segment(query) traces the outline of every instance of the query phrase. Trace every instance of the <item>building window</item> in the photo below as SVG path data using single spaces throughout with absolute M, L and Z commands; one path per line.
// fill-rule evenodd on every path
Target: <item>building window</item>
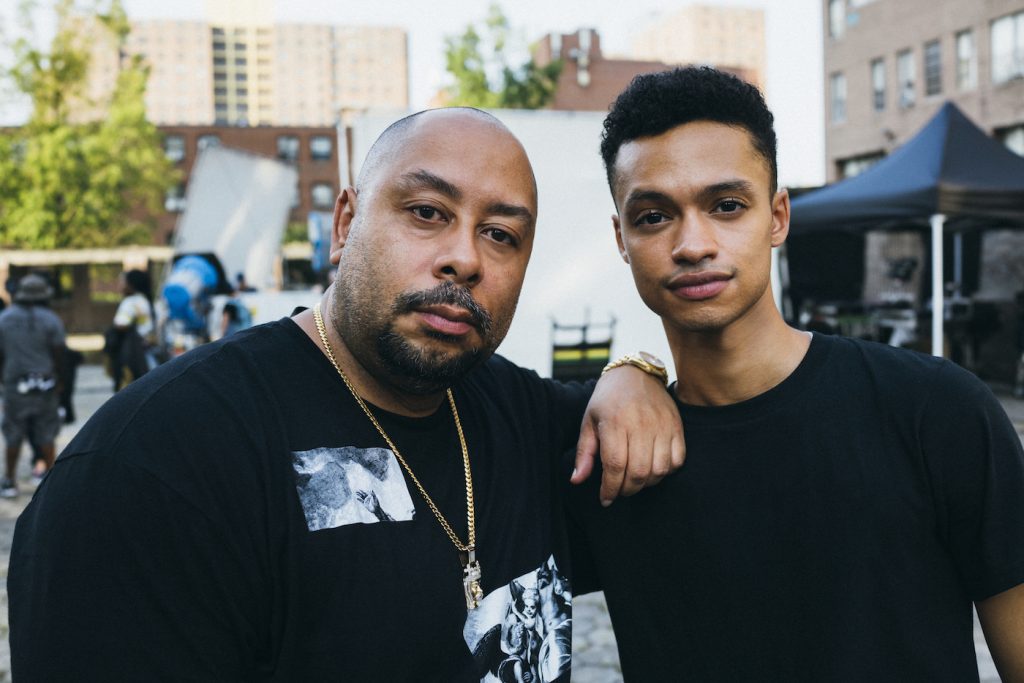
M 1016 78 L 1024 78 L 1024 11 L 998 19 L 991 24 L 992 65 L 992 79 L 994 83 L 1001 83 Z
M 287 161 L 295 162 L 298 158 L 299 152 L 299 139 L 297 136 L 285 135 L 277 137 L 277 154 L 278 158 Z
M 247 64 L 247 59 L 244 57 L 236 57 L 233 63 L 237 66 L 246 66 Z
M 167 159 L 174 163 L 177 163 L 183 160 L 185 156 L 185 140 L 183 135 L 166 135 L 164 139 L 164 149 Z
M 915 84 L 916 72 L 913 53 L 909 50 L 905 50 L 897 53 L 897 70 L 899 93 L 899 102 L 901 108 L 909 108 L 913 106 L 915 101 Z
M 830 119 L 832 123 L 843 123 L 846 119 L 846 110 L 847 96 L 845 75 L 841 73 L 835 73 L 830 76 L 830 107 L 831 115 Z
M 1002 141 L 1009 149 L 1019 155 L 1024 156 L 1024 124 L 996 131 L 996 137 Z
M 883 58 L 877 58 L 871 62 L 871 73 L 873 110 L 877 112 L 885 111 L 886 89 L 886 83 L 885 64 Z
M 941 65 L 941 45 L 939 40 L 929 41 L 924 46 L 925 94 L 930 96 L 940 94 L 942 90 Z
M 226 64 L 226 58 L 222 57 L 214 57 L 213 62 L 214 66 L 225 66 Z
M 247 75 L 243 72 L 237 72 L 235 75 L 235 80 L 238 82 L 246 82 L 247 80 Z
M 828 5 L 829 35 L 833 38 L 840 38 L 844 34 L 846 22 L 845 11 L 845 0 L 829 0 Z
M 165 196 L 165 211 L 177 213 L 185 210 L 185 187 L 184 183 L 180 183 L 168 190 Z
M 220 139 L 218 135 L 214 134 L 206 134 L 198 137 L 197 142 L 197 152 L 210 147 L 215 147 L 220 145 Z
M 957 88 L 961 90 L 970 90 L 975 88 L 977 84 L 977 53 L 972 30 L 966 30 L 956 34 L 956 68 Z
M 317 209 L 331 209 L 334 205 L 334 191 L 331 185 L 327 183 L 314 183 L 311 189 L 311 195 L 313 207 Z
M 331 137 L 327 136 L 314 136 L 310 138 L 310 151 L 312 159 L 322 161 L 331 159 L 333 150 L 333 142 Z
M 875 152 L 845 159 L 837 160 L 837 168 L 840 179 L 850 178 L 860 174 L 872 166 L 885 157 L 884 152 Z

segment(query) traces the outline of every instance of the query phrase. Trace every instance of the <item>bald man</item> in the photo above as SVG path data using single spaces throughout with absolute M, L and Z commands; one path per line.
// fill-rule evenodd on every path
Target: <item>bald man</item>
M 240 333 L 159 368 L 108 402 L 68 447 L 18 523 L 9 573 L 12 673 L 19 680 L 179 680 L 394 681 L 567 680 L 571 650 L 571 588 L 557 491 L 565 479 L 556 457 L 577 440 L 590 388 L 547 381 L 492 354 L 511 323 L 533 242 L 537 205 L 533 172 L 521 145 L 494 117 L 475 110 L 457 109 L 416 114 L 391 126 L 372 148 L 356 186 L 343 189 L 336 203 L 331 255 L 340 275 L 312 310 Z M 636 369 L 622 369 L 602 380 L 583 424 L 600 424 L 600 435 L 630 452 L 650 451 L 654 460 L 632 474 L 653 481 L 682 456 L 677 414 L 661 383 Z

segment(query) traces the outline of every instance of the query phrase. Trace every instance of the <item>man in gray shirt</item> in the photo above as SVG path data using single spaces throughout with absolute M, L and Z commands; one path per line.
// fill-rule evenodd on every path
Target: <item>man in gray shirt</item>
M 14 305 L 0 313 L 0 359 L 4 396 L 2 432 L 6 442 L 6 455 L 4 476 L 0 483 L 0 496 L 10 498 L 18 496 L 15 471 L 22 443 L 27 438 L 38 448 L 48 468 L 52 466 L 55 456 L 55 441 L 60 425 L 58 410 L 59 357 L 65 342 L 65 329 L 59 318 L 46 306 L 53 292 L 42 276 L 31 274 L 21 279 L 14 297 Z

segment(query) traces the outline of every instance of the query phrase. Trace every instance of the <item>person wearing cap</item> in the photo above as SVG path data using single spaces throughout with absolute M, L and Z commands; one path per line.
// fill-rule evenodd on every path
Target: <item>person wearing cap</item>
M 15 471 L 22 443 L 27 439 L 38 446 L 47 468 L 52 467 L 55 457 L 55 440 L 60 427 L 58 381 L 60 366 L 60 357 L 65 341 L 65 329 L 59 317 L 45 306 L 52 295 L 52 289 L 41 275 L 29 274 L 20 280 L 11 306 L 0 313 L 0 363 L 4 393 L 4 408 L 2 431 L 6 444 L 5 472 L 0 484 L 0 496 L 10 498 L 18 495 Z

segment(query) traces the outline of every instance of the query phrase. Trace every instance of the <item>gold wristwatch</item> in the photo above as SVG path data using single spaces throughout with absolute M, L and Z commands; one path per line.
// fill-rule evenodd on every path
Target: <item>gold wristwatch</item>
M 634 353 L 627 354 L 607 364 L 602 371 L 602 376 L 609 371 L 615 368 L 625 365 L 631 365 L 659 379 L 667 386 L 668 382 L 668 374 L 665 364 L 657 357 L 649 353 L 642 351 L 638 351 Z

